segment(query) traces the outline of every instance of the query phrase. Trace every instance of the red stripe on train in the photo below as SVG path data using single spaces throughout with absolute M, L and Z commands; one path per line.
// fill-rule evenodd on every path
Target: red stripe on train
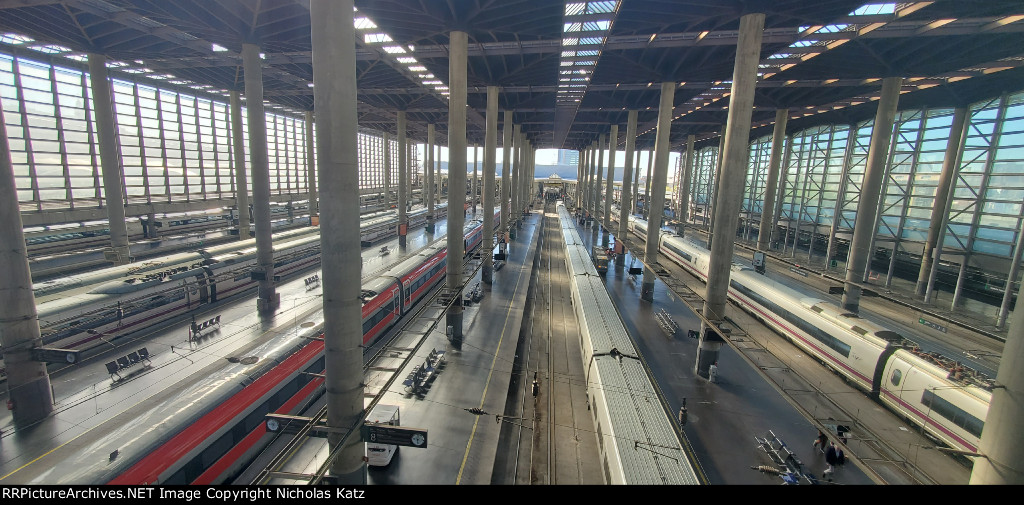
M 210 437 L 217 431 L 243 414 L 253 403 L 274 390 L 280 382 L 305 365 L 323 351 L 324 345 L 322 341 L 313 341 L 286 359 L 286 360 L 263 375 L 251 384 L 171 438 L 159 448 L 146 456 L 122 474 L 109 482 L 109 484 L 133 484 L 156 483 L 163 473 Z

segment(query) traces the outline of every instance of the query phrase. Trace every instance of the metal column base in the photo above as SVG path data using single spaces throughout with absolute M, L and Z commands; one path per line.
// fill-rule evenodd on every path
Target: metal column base
M 653 302 L 654 293 L 655 289 L 655 284 L 652 280 L 651 282 L 645 282 L 642 284 L 641 295 L 641 299 L 649 302 Z
M 16 390 L 11 392 L 10 400 L 13 405 L 12 413 L 14 422 L 17 427 L 27 427 L 49 416 L 53 411 L 53 400 L 48 375 L 21 385 Z
M 112 263 L 113 266 L 118 266 L 128 264 L 131 262 L 130 251 L 128 246 L 123 246 L 119 247 L 111 247 L 105 250 L 104 251 L 104 258 Z
M 447 326 L 451 329 L 449 339 L 454 349 L 461 350 L 463 338 L 463 313 L 454 313 L 448 312 L 446 319 Z
M 695 371 L 698 376 L 709 379 L 710 367 L 718 363 L 722 342 L 707 342 L 702 338 L 698 346 L 698 352 L 697 361 L 695 365 Z
M 265 311 L 272 311 L 278 308 L 280 304 L 280 293 L 274 293 L 272 301 L 264 298 L 257 298 L 257 309 L 262 312 Z

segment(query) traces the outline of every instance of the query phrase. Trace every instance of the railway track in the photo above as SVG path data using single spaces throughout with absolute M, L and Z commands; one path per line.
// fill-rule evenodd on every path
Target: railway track
M 400 371 L 406 369 L 413 359 L 424 359 L 419 351 L 429 335 L 436 330 L 450 307 L 455 303 L 461 303 L 462 296 L 452 296 L 442 281 L 429 297 L 423 299 L 415 310 L 406 316 L 406 320 L 393 329 L 389 337 L 381 340 L 364 351 L 364 365 L 363 370 L 367 389 L 376 391 L 364 393 L 369 398 L 373 398 L 364 411 L 369 412 L 380 402 L 384 395 L 400 377 Z M 286 479 L 295 483 L 315 485 L 322 482 L 338 452 L 345 446 L 349 436 L 359 433 L 359 429 L 351 429 L 323 460 L 316 472 L 311 474 L 290 472 L 285 469 L 291 460 L 308 443 L 319 443 L 311 435 L 313 427 L 326 421 L 327 409 L 326 405 L 312 413 L 310 422 L 303 426 L 269 461 L 250 484 L 268 484 L 274 478 Z M 459 292 L 465 289 L 467 283 L 473 279 L 483 264 L 478 253 L 474 253 L 465 259 L 463 266 L 463 278 L 465 282 Z
M 809 378 L 803 377 L 791 364 L 779 345 L 791 345 L 769 329 L 764 332 L 776 336 L 779 342 L 768 338 L 760 339 L 743 330 L 744 326 L 761 324 L 736 306 L 735 317 L 727 317 L 723 333 L 730 345 L 774 387 L 782 394 L 785 399 L 821 430 L 828 429 L 821 421 L 829 418 L 853 421 L 858 436 L 847 445 L 847 455 L 876 483 L 928 484 L 945 483 L 927 474 L 909 454 L 914 448 L 908 448 L 906 454 L 870 428 L 869 422 L 861 422 L 860 410 L 853 412 L 843 407 L 840 396 L 851 393 L 862 394 L 850 386 L 849 391 L 833 392 L 825 391 Z M 666 266 L 657 262 L 652 269 L 661 281 L 696 314 L 700 315 L 705 299 L 681 279 L 683 271 L 673 265 Z M 641 244 L 632 237 L 622 239 L 629 251 L 642 251 Z M 820 414 L 823 410 L 832 412 L 825 417 Z M 926 445 L 915 449 L 931 449 Z M 698 280 L 686 274 L 688 279 Z

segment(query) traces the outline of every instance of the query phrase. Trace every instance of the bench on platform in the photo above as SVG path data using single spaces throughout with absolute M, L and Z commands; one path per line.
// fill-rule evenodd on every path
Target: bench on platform
M 202 333 L 212 328 L 219 328 L 221 316 L 218 315 L 201 323 L 193 321 L 190 330 L 189 341 L 194 342 L 203 336 Z
M 148 366 L 151 364 L 149 351 L 145 348 L 141 348 L 124 356 L 119 357 L 115 360 L 105 364 L 106 368 L 112 379 L 116 381 L 122 380 L 120 373 L 126 370 L 134 367 L 138 365 Z
M 445 351 L 439 351 L 432 349 L 423 364 L 416 366 L 402 383 L 415 394 L 419 394 L 425 391 L 430 382 L 434 379 L 439 369 L 443 367 Z

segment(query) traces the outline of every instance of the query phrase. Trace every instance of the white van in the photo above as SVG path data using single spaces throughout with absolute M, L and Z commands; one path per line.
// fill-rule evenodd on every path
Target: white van
M 398 447 L 395 445 L 390 445 L 366 442 L 368 466 L 385 466 L 389 465 Z M 367 423 L 387 424 L 393 426 L 400 426 L 400 418 L 399 407 L 395 405 L 390 405 L 378 404 L 366 419 Z

